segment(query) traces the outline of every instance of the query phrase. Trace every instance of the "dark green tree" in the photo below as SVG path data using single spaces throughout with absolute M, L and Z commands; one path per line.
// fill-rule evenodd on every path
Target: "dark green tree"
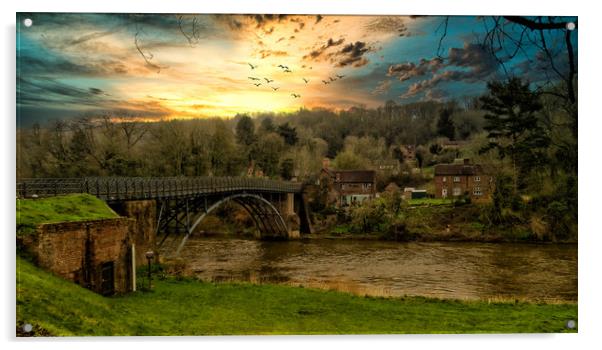
M 437 131 L 438 135 L 444 136 L 451 140 L 455 140 L 455 127 L 454 123 L 452 119 L 452 115 L 453 111 L 449 108 L 443 108 L 440 112 L 438 121 L 437 122 Z
M 248 146 L 252 144 L 256 139 L 255 134 L 255 125 L 253 119 L 246 115 L 243 115 L 239 120 L 236 126 L 236 137 L 238 144 L 244 146 Z
M 443 149 L 441 145 L 437 143 L 433 143 L 429 148 L 429 152 L 434 155 L 439 155 L 442 151 Z
M 270 177 L 275 176 L 279 174 L 279 164 L 282 153 L 284 149 L 284 143 L 281 137 L 275 133 L 269 133 L 258 139 L 258 141 L 253 144 L 251 152 L 251 157 L 255 160 L 258 167 L 263 170 L 264 174 Z
M 539 93 L 532 91 L 529 87 L 529 83 L 517 78 L 511 78 L 504 82 L 494 81 L 488 83 L 489 94 L 480 98 L 483 104 L 482 108 L 487 112 L 484 117 L 486 121 L 485 129 L 488 133 L 489 143 L 479 151 L 483 153 L 492 150 L 497 150 L 501 159 L 509 157 L 512 162 L 515 192 L 518 188 L 519 174 L 523 178 L 532 170 L 540 167 L 546 164 L 547 154 L 547 148 L 550 143 L 550 138 L 541 126 L 537 114 L 542 108 Z
M 276 129 L 272 118 L 268 116 L 269 117 L 265 117 L 261 122 L 261 123 L 260 127 L 263 132 L 274 132 Z
M 427 155 L 427 151 L 425 147 L 421 145 L 416 148 L 415 155 L 418 167 L 419 167 L 421 170 L 425 162 Z
M 298 137 L 297 135 L 296 128 L 291 126 L 288 122 L 279 126 L 278 127 L 278 134 L 283 137 L 285 143 L 291 146 L 295 145 L 298 141 Z
M 285 158 L 282 162 L 280 166 L 280 173 L 281 177 L 285 180 L 290 180 L 293 178 L 294 174 L 294 160 L 290 158 Z

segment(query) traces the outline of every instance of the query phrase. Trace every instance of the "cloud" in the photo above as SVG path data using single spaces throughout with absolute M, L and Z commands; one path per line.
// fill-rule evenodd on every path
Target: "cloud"
M 406 36 L 408 33 L 404 18 L 399 16 L 379 16 L 364 26 L 366 31 L 380 33 L 396 33 L 400 36 Z
M 392 83 L 393 82 L 389 79 L 381 81 L 379 83 L 373 91 L 372 90 L 372 95 L 379 95 L 388 93 L 391 87 Z
M 88 90 L 90 92 L 95 95 L 98 95 L 105 94 L 103 90 L 102 89 L 90 87 Z
M 415 77 L 425 76 L 428 74 L 433 74 L 430 78 L 419 81 L 410 85 L 405 93 L 400 96 L 401 99 L 412 97 L 423 92 L 427 93 L 432 89 L 441 83 L 452 81 L 461 81 L 471 83 L 479 82 L 488 79 L 497 73 L 499 67 L 499 63 L 491 53 L 486 50 L 479 44 L 474 44 L 465 42 L 462 48 L 450 48 L 445 62 L 439 58 L 434 58 L 429 60 L 421 59 L 418 65 L 410 62 L 389 66 L 388 76 L 397 76 L 401 81 L 405 81 Z
M 289 55 L 288 54 L 288 52 L 280 50 L 269 50 L 263 49 L 258 52 L 258 53 L 262 59 L 271 56 L 280 57 Z
M 448 65 L 453 66 L 468 68 L 470 69 L 470 73 L 465 75 L 465 78 L 470 80 L 486 78 L 497 70 L 499 66 L 499 64 L 495 57 L 481 45 L 465 42 L 463 48 L 450 48 L 448 54 Z
M 362 56 L 366 53 L 375 50 L 371 47 L 367 46 L 365 42 L 357 41 L 355 43 L 351 43 L 345 46 L 339 51 L 331 55 L 332 59 L 331 61 L 339 67 L 344 67 L 350 65 L 354 67 L 360 67 L 367 64 L 368 60 Z
M 434 73 L 443 67 L 443 60 L 440 58 L 434 58 L 429 60 L 422 58 L 418 64 L 412 62 L 408 62 L 392 65 L 388 67 L 387 76 L 393 76 L 398 77 L 400 81 L 405 81 L 410 79 L 414 77 L 424 76 L 428 73 Z
M 332 47 L 340 45 L 344 42 L 344 38 L 341 38 L 337 40 L 333 40 L 331 37 L 325 44 L 321 46 L 317 49 L 313 50 L 308 54 L 303 56 L 303 59 L 308 60 L 315 60 L 321 56 L 327 50 Z
M 447 95 L 443 90 L 439 89 L 429 89 L 431 90 L 427 90 L 423 99 L 425 101 L 435 101 L 440 102 L 444 100 Z
M 59 105 L 70 104 L 92 106 L 96 106 L 103 102 L 108 102 L 103 91 L 99 89 L 95 88 L 84 89 L 49 78 L 31 79 L 25 79 L 19 76 L 17 79 L 17 89 L 18 105 L 24 105 L 39 106 L 43 104 L 52 104 Z

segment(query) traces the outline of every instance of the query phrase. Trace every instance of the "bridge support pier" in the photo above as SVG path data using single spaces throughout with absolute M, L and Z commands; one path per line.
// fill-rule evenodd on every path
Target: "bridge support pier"
M 108 202 L 109 206 L 119 215 L 134 219 L 130 221 L 129 238 L 130 242 L 136 246 L 135 253 L 136 266 L 140 266 L 146 263 L 145 253 L 149 250 L 155 250 L 156 244 L 156 234 L 157 230 L 156 213 L 156 200 L 137 200 L 132 201 Z

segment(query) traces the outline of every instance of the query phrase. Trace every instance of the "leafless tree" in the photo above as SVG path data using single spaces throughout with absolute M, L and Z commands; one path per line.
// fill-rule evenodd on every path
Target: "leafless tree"
M 573 22 L 565 17 L 551 17 L 493 16 L 481 18 L 486 31 L 483 37 L 479 39 L 483 47 L 495 57 L 502 68 L 507 75 L 505 63 L 522 53 L 533 64 L 534 58 L 526 52 L 528 46 L 534 46 L 541 53 L 540 58 L 544 58 L 550 68 L 550 74 L 546 74 L 546 81 L 537 88 L 543 93 L 553 95 L 566 101 L 564 108 L 576 121 L 577 115 L 577 95 L 575 86 L 577 75 L 576 51 L 573 43 L 575 30 L 578 24 L 576 18 Z M 443 30 L 437 51 L 437 55 L 441 55 L 442 49 L 442 43 L 446 36 L 449 21 L 449 17 L 445 17 L 437 30 Z M 563 44 L 555 43 L 553 48 L 550 42 L 552 37 L 563 37 Z M 563 83 L 561 89 L 557 88 L 558 80 Z M 565 54 L 566 61 L 559 59 Z M 560 67 L 559 64 L 566 64 L 566 67 Z

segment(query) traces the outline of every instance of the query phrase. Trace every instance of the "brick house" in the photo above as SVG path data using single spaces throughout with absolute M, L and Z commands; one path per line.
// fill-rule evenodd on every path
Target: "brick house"
M 490 200 L 494 187 L 494 178 L 491 171 L 484 166 L 479 164 L 471 164 L 468 159 L 464 159 L 462 164 L 436 164 L 434 169 L 435 193 L 435 198 L 454 198 L 467 195 L 474 201 L 486 201 Z
M 373 170 L 337 170 L 329 168 L 329 162 L 325 159 L 321 173 L 321 181 L 328 181 L 330 185 L 330 191 L 335 193 L 336 199 L 336 206 L 341 207 L 362 203 L 365 200 L 374 198 L 376 194 L 376 172 Z

